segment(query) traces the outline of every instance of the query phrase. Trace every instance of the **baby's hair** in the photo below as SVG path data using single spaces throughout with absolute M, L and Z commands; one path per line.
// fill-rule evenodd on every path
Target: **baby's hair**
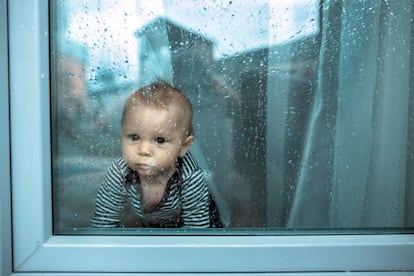
M 192 119 L 193 113 L 191 102 L 189 100 L 180 90 L 174 87 L 167 82 L 162 80 L 158 80 L 150 84 L 141 88 L 128 97 L 124 106 L 121 122 L 122 126 L 125 120 L 126 112 L 130 107 L 132 105 L 140 104 L 154 107 L 160 109 L 169 109 L 174 107 L 179 109 L 183 111 L 189 119 L 188 126 L 188 135 L 193 135 Z

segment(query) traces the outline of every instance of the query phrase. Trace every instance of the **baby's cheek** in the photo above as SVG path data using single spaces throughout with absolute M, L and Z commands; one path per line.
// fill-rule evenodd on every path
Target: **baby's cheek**
M 132 161 L 134 160 L 129 159 L 124 157 L 124 159 L 126 163 L 126 164 L 129 168 L 133 169 L 134 167 L 135 162 Z
M 122 154 L 123 158 L 127 164 L 129 166 L 131 163 L 133 158 L 132 158 L 131 154 L 130 154 L 127 152 L 123 151 Z

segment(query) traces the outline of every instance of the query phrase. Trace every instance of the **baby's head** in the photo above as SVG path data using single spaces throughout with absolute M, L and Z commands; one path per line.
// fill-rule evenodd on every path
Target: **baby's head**
M 149 85 L 143 87 L 131 95 L 127 100 L 124 107 L 121 124 L 124 125 L 126 113 L 132 109 L 136 109 L 137 106 L 149 107 L 160 110 L 166 110 L 170 112 L 172 116 L 174 116 L 184 124 L 187 135 L 193 135 L 192 119 L 193 115 L 192 105 L 188 99 L 181 91 L 164 81 L 157 81 Z
M 192 113 L 191 103 L 180 91 L 167 83 L 162 81 L 157 81 L 138 90 L 128 98 L 125 104 L 122 116 L 122 148 L 123 156 L 128 166 L 132 169 L 138 172 L 141 177 L 149 176 L 153 177 L 162 176 L 168 177 L 175 170 L 178 157 L 183 157 L 188 150 L 193 140 Z

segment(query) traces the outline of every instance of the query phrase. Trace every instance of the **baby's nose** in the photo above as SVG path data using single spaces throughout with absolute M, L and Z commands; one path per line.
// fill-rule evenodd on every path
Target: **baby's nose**
M 147 156 L 151 156 L 152 154 L 152 144 L 149 142 L 141 141 L 138 146 L 138 154 L 140 155 Z

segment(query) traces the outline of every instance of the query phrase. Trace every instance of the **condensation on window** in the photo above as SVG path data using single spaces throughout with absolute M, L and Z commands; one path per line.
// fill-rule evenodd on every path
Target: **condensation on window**
M 216 202 L 225 228 L 280 229 L 402 228 L 414 225 L 413 199 L 412 152 L 412 109 L 406 103 L 413 99 L 409 92 L 412 72 L 409 53 L 412 29 L 412 4 L 404 1 L 401 8 L 387 1 L 367 1 L 358 3 L 310 0 L 187 1 L 183 0 L 158 1 L 120 0 L 69 1 L 53 0 L 51 4 L 51 37 L 53 188 L 54 229 L 57 234 L 77 231 L 89 228 L 98 190 L 112 161 L 121 154 L 120 137 L 122 108 L 127 97 L 137 89 L 158 79 L 166 80 L 185 93 L 193 105 L 195 140 L 191 151 L 203 171 L 209 190 Z M 389 92 L 395 82 L 399 83 L 400 96 L 394 98 Z M 124 219 L 133 221 L 126 205 Z M 385 75 L 397 69 L 401 74 Z M 388 204 L 382 199 L 390 197 Z

